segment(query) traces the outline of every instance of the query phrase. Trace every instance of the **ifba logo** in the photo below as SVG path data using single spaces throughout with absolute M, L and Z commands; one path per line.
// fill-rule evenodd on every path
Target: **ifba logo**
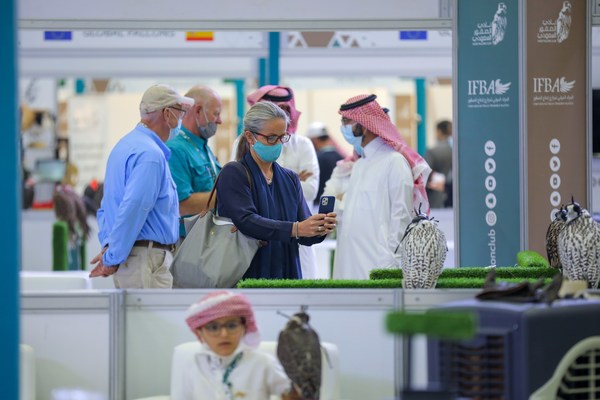
M 575 95 L 570 93 L 575 87 L 576 80 L 568 81 L 564 76 L 559 78 L 541 77 L 533 78 L 533 89 L 532 104 L 535 106 L 572 106 L 575 102 Z
M 472 46 L 487 46 L 500 44 L 504 38 L 505 32 L 507 25 L 507 7 L 505 3 L 499 2 L 494 16 L 492 22 L 485 22 L 477 23 L 477 28 L 473 31 L 472 42 Z
M 485 108 L 508 107 L 510 98 L 507 94 L 511 86 L 512 82 L 502 82 L 501 79 L 494 79 L 490 80 L 468 80 L 468 108 Z
M 572 5 L 570 1 L 564 1 L 561 9 L 556 20 L 552 18 L 543 20 L 538 30 L 537 39 L 538 43 L 561 43 L 568 39 L 572 20 L 571 13 L 572 9 Z
M 488 81 L 483 80 L 468 80 L 468 93 L 470 96 L 477 95 L 492 95 L 490 94 L 500 95 L 505 94 L 509 89 L 512 82 L 502 83 L 500 79 L 493 80 Z
M 574 88 L 576 80 L 571 81 L 567 81 L 564 76 L 559 78 L 554 78 L 545 77 L 533 78 L 533 93 L 568 93 Z

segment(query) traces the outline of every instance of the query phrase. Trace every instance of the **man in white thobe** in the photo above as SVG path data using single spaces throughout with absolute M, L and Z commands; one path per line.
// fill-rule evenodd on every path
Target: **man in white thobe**
M 337 279 L 369 279 L 369 274 L 372 269 L 385 268 L 399 268 L 399 259 L 395 253 L 406 228 L 414 216 L 414 207 L 428 213 L 429 209 L 424 185 L 430 172 L 430 168 L 424 160 L 404 142 L 395 126 L 391 122 L 388 116 L 376 101 L 376 95 L 360 95 L 349 99 L 338 111 L 342 116 L 342 134 L 363 155 L 353 166 L 348 190 L 344 196 L 344 210 L 342 221 L 343 229 L 338 229 L 338 239 L 335 257 L 333 277 Z

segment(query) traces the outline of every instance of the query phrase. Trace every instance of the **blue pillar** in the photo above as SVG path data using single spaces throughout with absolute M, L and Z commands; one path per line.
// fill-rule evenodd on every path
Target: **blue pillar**
M 266 59 L 264 58 L 259 58 L 258 61 L 258 87 L 261 87 L 267 84 L 267 66 Z
M 84 79 L 79 78 L 75 80 L 75 93 L 79 95 L 85 93 L 86 88 L 85 81 Z
M 267 73 L 268 84 L 273 85 L 279 85 L 279 76 L 280 42 L 280 32 L 269 32 L 269 46 L 268 69 L 268 75 Z
M 279 85 L 279 69 L 280 47 L 280 32 L 269 32 L 268 37 L 268 59 L 262 58 L 258 58 L 258 87 L 266 85 Z
M 0 314 L 3 320 L 0 332 L 0 343 L 2 358 L 0 365 L 0 391 L 2 399 L 19 399 L 19 281 L 20 259 L 20 233 L 22 185 L 20 153 L 20 130 L 17 87 L 18 79 L 16 43 L 17 43 L 17 0 L 6 0 L 0 7 L 0 35 L 4 44 L 0 56 L 0 85 L 2 92 L 0 99 L 0 107 L 5 116 L 4 124 L 5 134 L 0 153 L 0 185 L 3 189 L 2 201 L 0 205 L 0 220 L 2 224 L 0 231 L 0 254 L 2 254 L 3 272 L 0 282 Z
M 238 135 L 242 132 L 243 126 L 243 120 L 245 112 L 244 107 L 245 103 L 244 88 L 245 81 L 242 79 L 226 79 L 225 82 L 227 83 L 231 83 L 235 86 L 236 94 L 236 107 L 237 123 L 237 127 L 236 134 Z
M 424 78 L 415 78 L 416 92 L 416 101 L 417 115 L 421 116 L 417 126 L 417 150 L 419 154 L 423 156 L 426 151 L 426 83 Z

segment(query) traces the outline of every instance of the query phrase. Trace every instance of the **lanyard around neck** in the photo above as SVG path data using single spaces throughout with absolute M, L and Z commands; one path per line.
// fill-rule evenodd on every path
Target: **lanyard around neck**
M 197 144 L 192 141 L 185 131 L 181 130 L 180 135 L 189 143 L 193 146 L 200 155 L 203 159 L 204 158 L 204 154 L 198 146 Z M 211 171 L 210 171 L 213 182 L 215 181 L 216 177 L 216 167 L 214 162 L 207 148 L 207 154 L 208 158 L 211 163 Z
M 223 377 L 222 383 L 228 387 L 230 394 L 230 396 L 233 400 L 232 385 L 230 381 L 229 382 L 229 377 L 234 368 L 236 367 L 239 361 L 242 357 L 243 356 L 243 352 L 241 352 L 236 355 L 228 366 L 227 366 L 225 371 Z

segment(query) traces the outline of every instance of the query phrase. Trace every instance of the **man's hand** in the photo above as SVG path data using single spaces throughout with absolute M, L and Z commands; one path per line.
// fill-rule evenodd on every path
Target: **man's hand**
M 305 170 L 303 170 L 298 173 L 298 174 L 300 181 L 305 181 L 310 177 L 314 174 L 313 173 L 309 171 Z
M 89 263 L 97 266 L 93 269 L 90 273 L 89 277 L 92 278 L 101 276 L 103 277 L 107 277 L 113 274 L 118 270 L 118 266 L 105 266 L 102 259 L 103 255 L 106 251 L 108 247 L 104 247 L 100 253 L 93 258 Z
M 440 192 L 444 192 L 445 188 L 445 183 L 444 181 L 438 182 L 434 182 L 432 181 L 426 184 L 427 188 L 432 190 Z

